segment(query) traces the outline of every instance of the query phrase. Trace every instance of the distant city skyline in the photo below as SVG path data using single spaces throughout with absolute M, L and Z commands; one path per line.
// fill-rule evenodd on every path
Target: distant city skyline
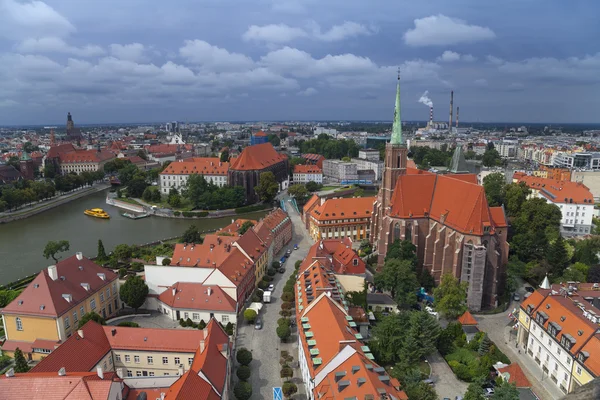
M 207 121 L 378 120 L 391 122 L 397 67 L 402 74 L 402 119 L 425 122 L 429 117 L 429 107 L 418 102 L 426 90 L 433 103 L 435 120 L 448 121 L 450 90 L 454 90 L 454 106 L 460 106 L 460 120 L 502 123 L 599 123 L 600 48 L 593 38 L 600 37 L 600 29 L 595 20 L 600 4 L 511 0 L 483 5 L 475 0 L 433 0 L 423 4 L 408 1 L 382 0 L 376 3 L 335 0 L 262 0 L 251 2 L 238 0 L 157 2 L 150 7 L 142 0 L 87 2 L 64 0 L 29 1 L 0 0 L 0 125 L 63 125 L 69 110 L 77 124 L 128 123 L 132 121 Z

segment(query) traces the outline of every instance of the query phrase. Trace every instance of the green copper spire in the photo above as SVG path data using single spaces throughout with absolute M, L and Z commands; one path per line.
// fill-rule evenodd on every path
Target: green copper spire
M 390 143 L 393 145 L 399 145 L 404 144 L 402 136 L 401 112 L 400 97 L 400 69 L 398 69 L 398 78 L 396 98 L 393 123 L 392 134 Z

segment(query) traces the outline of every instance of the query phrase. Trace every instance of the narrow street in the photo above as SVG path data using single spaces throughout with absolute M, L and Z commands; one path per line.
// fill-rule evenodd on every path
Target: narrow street
M 246 347 L 253 353 L 253 360 L 251 364 L 252 374 L 250 381 L 253 392 L 252 399 L 273 399 L 273 387 L 281 387 L 284 381 L 279 377 L 281 367 L 279 363 L 281 350 L 287 350 L 294 358 L 294 362 L 298 362 L 298 355 L 297 336 L 292 328 L 292 335 L 285 344 L 281 342 L 276 333 L 277 321 L 280 317 L 282 289 L 285 283 L 294 270 L 294 263 L 305 258 L 311 245 L 313 244 L 302 224 L 300 216 L 286 200 L 287 211 L 292 221 L 293 227 L 293 233 L 292 240 L 278 255 L 274 255 L 274 260 L 279 260 L 287 249 L 292 249 L 296 243 L 299 247 L 298 251 L 294 249 L 285 264 L 285 274 L 276 274 L 273 283 L 275 287 L 271 303 L 265 304 L 259 316 L 263 322 L 262 330 L 256 330 L 253 325 L 243 322 L 239 324 L 236 340 L 236 348 Z M 303 397 L 304 386 L 297 382 L 299 370 L 294 370 L 294 380 L 298 385 L 299 390 L 295 398 L 299 399 Z
M 454 399 L 458 396 L 464 396 L 467 389 L 468 384 L 458 379 L 455 375 L 442 356 L 437 351 L 426 358 L 431 368 L 431 378 L 434 382 L 434 387 L 440 400 L 447 398 Z

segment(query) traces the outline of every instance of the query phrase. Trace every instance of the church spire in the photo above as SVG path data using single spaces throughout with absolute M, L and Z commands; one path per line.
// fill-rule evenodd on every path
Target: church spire
M 400 145 L 404 144 L 402 136 L 401 112 L 400 93 L 400 68 L 398 68 L 398 79 L 396 97 L 393 123 L 392 134 L 390 143 L 393 145 Z

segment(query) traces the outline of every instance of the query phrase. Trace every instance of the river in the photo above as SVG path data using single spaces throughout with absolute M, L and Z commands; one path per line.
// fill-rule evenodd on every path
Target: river
M 43 257 L 43 250 L 48 240 L 67 240 L 71 243 L 69 252 L 58 254 L 64 258 L 80 251 L 87 257 L 97 256 L 97 245 L 100 238 L 103 242 L 107 253 L 113 250 L 115 246 L 122 243 L 131 244 L 142 244 L 182 234 L 188 226 L 194 224 L 202 231 L 223 227 L 231 223 L 232 217 L 193 220 L 152 217 L 136 220 L 131 220 L 121 215 L 122 210 L 105 204 L 106 190 L 79 199 L 26 219 L 0 225 L 0 284 L 5 284 L 38 272 L 53 263 L 53 259 L 47 260 Z M 110 214 L 110 220 L 98 219 L 84 215 L 83 211 L 90 208 L 102 208 Z M 263 211 L 244 215 L 244 218 L 261 218 L 266 213 Z

